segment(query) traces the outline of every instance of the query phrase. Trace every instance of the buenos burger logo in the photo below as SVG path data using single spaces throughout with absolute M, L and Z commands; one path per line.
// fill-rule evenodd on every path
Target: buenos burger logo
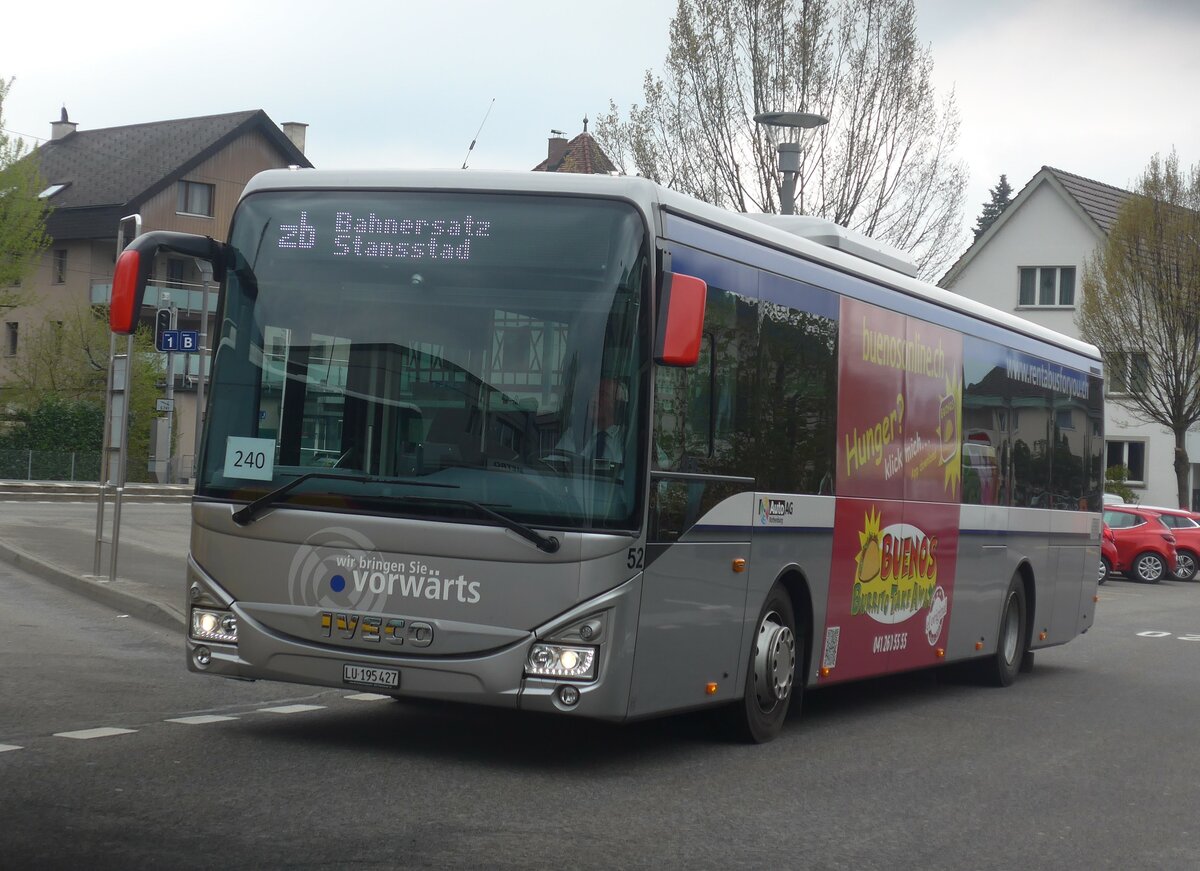
M 851 616 L 865 615 L 882 624 L 899 624 L 931 605 L 937 585 L 937 536 L 927 534 L 916 525 L 901 523 L 883 526 L 879 511 L 872 507 L 864 518 L 863 528 L 859 533 L 859 549 L 855 559 L 856 571 L 851 600 Z

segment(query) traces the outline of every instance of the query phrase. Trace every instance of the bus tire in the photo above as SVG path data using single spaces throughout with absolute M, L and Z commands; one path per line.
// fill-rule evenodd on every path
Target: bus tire
M 1024 660 L 1030 653 L 1026 648 L 1027 607 L 1024 587 L 1019 576 L 1014 575 L 1004 597 L 1001 611 L 996 652 L 980 662 L 980 676 L 986 683 L 999 687 L 1006 687 L 1012 684 L 1021 668 Z
M 750 649 L 745 688 L 741 701 L 732 707 L 734 731 L 741 740 L 751 743 L 767 743 L 779 735 L 794 698 L 798 707 L 803 679 L 799 669 L 804 661 L 802 639 L 797 637 L 795 613 L 790 597 L 783 585 L 776 583 L 765 600 L 757 620 Z

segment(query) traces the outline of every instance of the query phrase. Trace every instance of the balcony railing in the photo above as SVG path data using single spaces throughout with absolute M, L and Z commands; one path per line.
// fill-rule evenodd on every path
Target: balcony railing
M 184 282 L 173 282 L 170 286 L 163 284 L 148 284 L 142 303 L 145 306 L 156 308 L 160 306 L 163 293 L 168 295 L 178 310 L 186 314 L 200 315 L 203 311 L 204 290 L 202 285 Z M 107 305 L 111 299 L 111 281 L 93 280 L 91 284 L 90 301 L 92 305 Z M 215 284 L 210 286 L 208 311 L 210 315 L 216 312 L 219 289 Z

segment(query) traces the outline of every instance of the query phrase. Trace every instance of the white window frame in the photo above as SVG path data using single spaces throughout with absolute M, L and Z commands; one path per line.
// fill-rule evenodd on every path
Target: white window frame
M 1129 486 L 1142 488 L 1146 486 L 1145 476 L 1149 465 L 1149 444 L 1147 439 L 1105 439 L 1105 469 L 1109 468 L 1113 465 L 1123 465 L 1130 473 L 1130 477 L 1124 483 Z M 1142 444 L 1142 478 L 1132 478 L 1134 471 L 1129 464 L 1129 448 L 1131 444 Z M 1120 463 L 1112 464 L 1108 463 L 1109 446 L 1118 444 L 1122 446 Z
M 1079 271 L 1075 265 L 1063 265 L 1059 266 L 1018 266 L 1018 309 L 1049 308 L 1075 309 L 1078 293 L 1078 281 Z M 1033 275 L 1033 300 L 1026 303 L 1022 298 L 1022 286 L 1026 273 Z M 1042 299 L 1043 276 L 1053 276 L 1053 302 L 1044 302 Z M 1070 297 L 1069 301 L 1063 301 L 1067 290 L 1063 280 L 1064 271 L 1069 270 L 1072 278 L 1069 289 Z
M 1105 394 L 1111 396 L 1129 396 L 1138 395 L 1144 391 L 1150 370 L 1150 355 L 1144 351 L 1129 350 L 1108 352 L 1105 356 L 1106 375 L 1105 380 Z

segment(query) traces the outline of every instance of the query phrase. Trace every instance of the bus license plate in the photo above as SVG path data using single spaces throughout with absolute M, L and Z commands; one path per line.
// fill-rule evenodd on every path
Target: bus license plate
M 348 683 L 387 688 L 399 688 L 399 669 L 362 666 L 351 664 L 343 664 L 343 680 Z

